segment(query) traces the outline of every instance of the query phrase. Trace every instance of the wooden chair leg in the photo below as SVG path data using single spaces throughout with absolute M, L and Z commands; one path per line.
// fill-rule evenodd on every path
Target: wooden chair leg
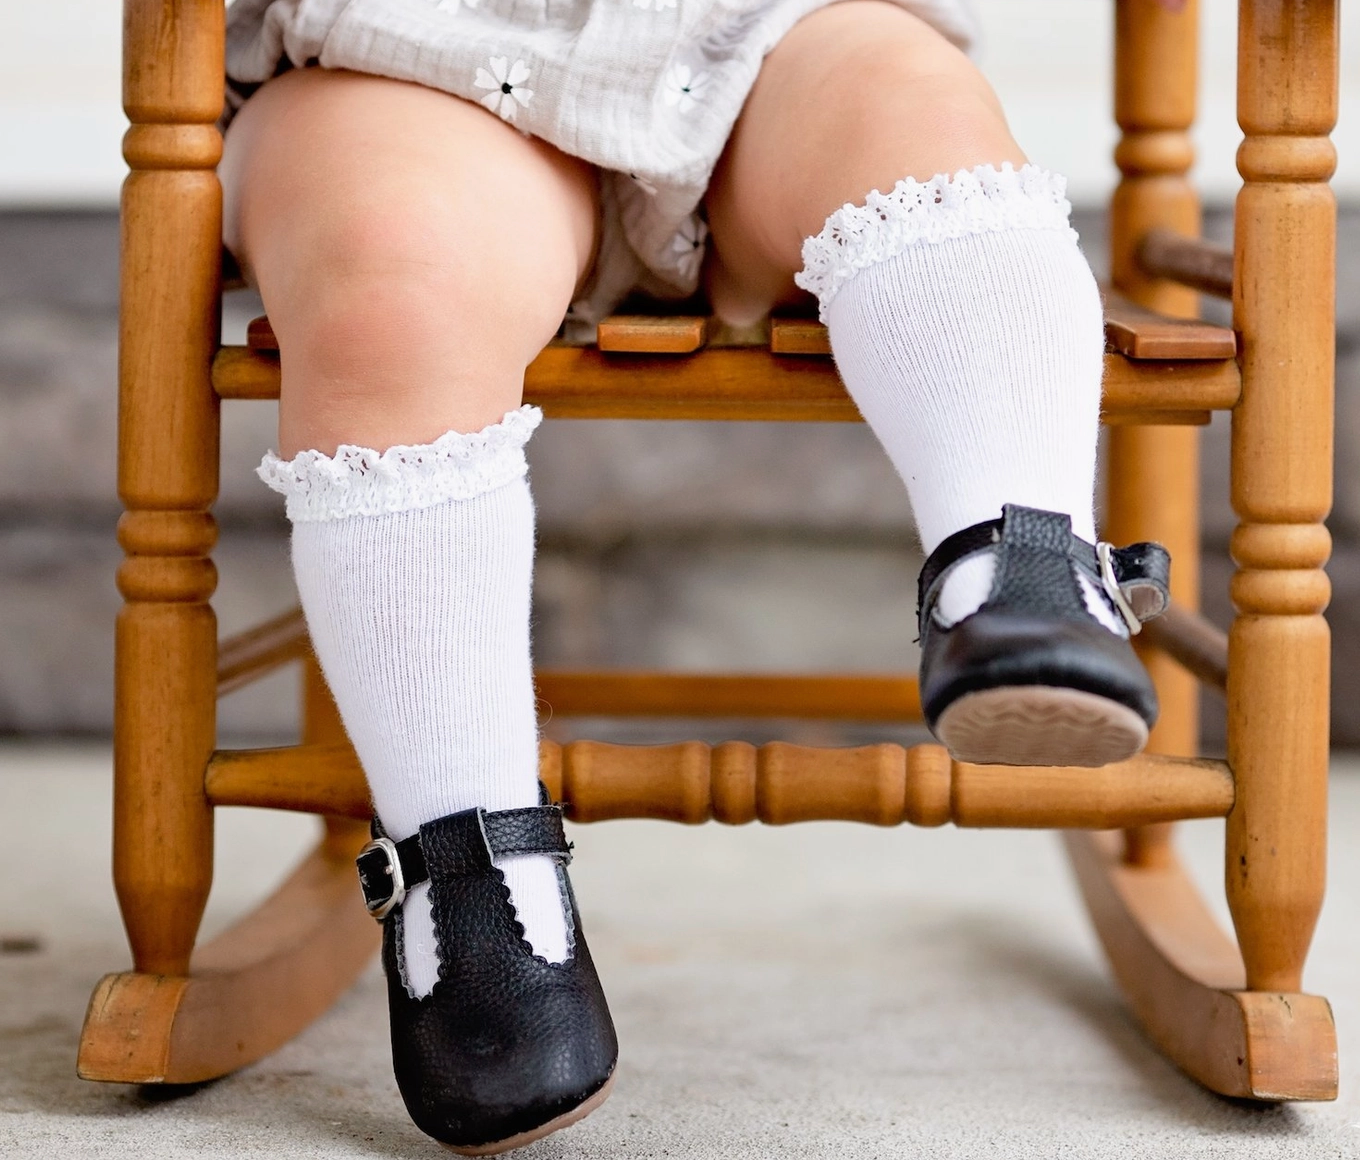
M 1198 498 L 1199 431 L 1195 428 L 1128 427 L 1112 430 L 1107 453 L 1107 516 L 1104 537 L 1121 544 L 1155 539 L 1167 545 L 1172 557 L 1172 595 L 1178 606 L 1194 610 L 1199 604 L 1199 545 Z M 1198 752 L 1198 709 L 1199 687 L 1197 679 L 1163 652 L 1135 640 L 1135 646 L 1153 679 L 1159 698 L 1160 716 L 1149 738 L 1148 751 L 1190 757 Z M 1139 865 L 1165 865 L 1170 858 L 1174 822 L 1125 830 L 1125 857 Z
M 356 979 L 378 948 L 379 930 L 361 904 L 352 861 L 368 837 L 368 823 L 344 817 L 327 817 L 319 843 L 277 891 L 243 919 L 193 954 L 192 970 L 163 975 L 134 972 L 109 975 L 100 981 L 90 1002 L 77 1067 L 83 1078 L 124 1082 L 189 1083 L 223 1076 L 274 1051 L 326 1011 Z M 307 657 L 303 680 L 303 738 L 307 743 L 334 744 L 345 742 L 339 717 L 315 661 Z
M 1238 568 L 1231 591 L 1238 614 L 1229 637 L 1228 750 L 1236 781 L 1236 805 L 1229 817 L 1226 874 L 1229 901 L 1251 990 L 1297 992 L 1324 889 L 1328 753 L 1329 631 L 1322 614 L 1331 593 L 1323 566 L 1331 546 L 1323 522 L 1331 503 L 1334 348 L 1335 200 L 1327 183 L 1336 161 L 1329 138 L 1337 110 L 1337 5 L 1335 0 L 1299 5 L 1240 0 L 1239 120 L 1246 134 L 1237 158 L 1244 181 L 1236 206 L 1234 314 L 1241 345 L 1242 397 L 1233 415 L 1232 500 L 1240 521 L 1231 543 Z
M 216 624 L 209 603 L 217 579 L 209 554 L 217 533 L 209 510 L 218 489 L 218 402 L 209 377 L 217 342 L 220 281 L 221 191 L 214 171 L 222 146 L 215 124 L 222 102 L 224 15 L 221 0 L 127 0 L 125 7 L 125 104 L 131 123 L 124 150 L 132 170 L 123 191 L 123 308 L 120 341 L 120 492 L 127 509 L 118 531 L 127 555 L 118 582 L 127 603 L 118 622 L 115 760 L 114 878 L 134 959 L 134 971 L 107 976 L 96 986 L 82 1034 L 78 1070 L 86 1078 L 130 1082 L 194 1082 L 223 1075 L 275 1049 L 322 1012 L 351 983 L 376 948 L 378 935 L 355 890 L 352 861 L 365 827 L 345 819 L 329 822 L 318 846 L 271 899 L 197 951 L 193 946 L 211 882 L 213 825 L 203 779 L 215 746 Z M 308 696 L 307 728 L 317 737 L 332 737 L 339 720 L 327 718 L 321 688 Z
M 1262 1100 L 1331 1100 L 1337 1095 L 1336 1037 L 1330 1006 L 1319 996 L 1245 990 L 1245 972 L 1236 947 L 1221 930 L 1172 854 L 1157 865 L 1132 865 L 1123 856 L 1117 834 L 1070 831 L 1064 836 L 1087 906 L 1127 1002 L 1154 1044 L 1186 1073 L 1211 1090 L 1229 1096 Z
M 141 1083 L 194 1083 L 226 1075 L 276 1050 L 324 1012 L 349 987 L 378 948 L 379 930 L 362 906 L 355 885 L 353 858 L 367 835 L 363 824 L 347 823 L 348 835 L 329 831 L 278 890 L 245 918 L 194 952 L 192 973 L 171 976 L 132 972 L 105 976 L 96 987 L 86 1016 L 77 1070 L 86 1079 Z
M 1150 278 L 1136 261 L 1140 240 L 1152 229 L 1166 229 L 1187 237 L 1200 233 L 1199 199 L 1186 176 L 1194 154 L 1188 133 L 1195 117 L 1198 15 L 1196 0 L 1177 12 L 1147 0 L 1123 0 L 1117 5 L 1115 117 L 1123 133 L 1115 154 L 1122 176 L 1110 206 L 1111 277 L 1116 289 L 1133 301 L 1172 316 L 1195 317 L 1197 294 L 1183 287 Z M 1152 539 L 1165 543 L 1172 555 L 1172 596 L 1181 608 L 1197 609 L 1199 596 L 1199 433 L 1195 427 L 1115 427 L 1110 433 L 1107 456 L 1107 510 L 1104 537 L 1120 544 Z M 1198 686 L 1195 679 L 1163 653 L 1134 642 L 1157 687 L 1162 712 L 1148 744 L 1150 751 L 1186 756 L 1198 751 Z M 1134 863 L 1155 865 L 1170 857 L 1170 824 L 1127 831 L 1126 856 Z
M 119 456 L 119 489 L 126 508 L 118 534 L 127 555 L 117 578 L 126 603 L 119 619 L 116 640 L 114 880 L 137 971 L 159 975 L 185 975 L 210 884 L 212 860 L 212 816 L 202 782 L 215 742 L 215 619 L 209 603 L 217 578 L 209 555 L 217 533 L 208 509 L 217 495 L 218 404 L 209 378 L 218 332 L 221 191 L 214 170 L 222 145 L 214 123 L 221 104 L 221 59 L 208 21 L 222 21 L 220 5 L 201 0 L 196 5 L 128 4 L 125 26 L 129 59 L 142 62 L 125 77 L 125 105 L 131 123 L 123 148 L 132 171 L 124 184 L 122 211 Z M 192 61 L 196 72 L 185 79 L 174 66 L 180 59 Z M 171 418 L 175 439 L 166 438 Z
M 1282 584 L 1265 569 L 1312 569 L 1325 559 L 1325 531 L 1292 526 L 1323 518 L 1329 497 L 1330 443 L 1320 382 L 1315 376 L 1300 400 L 1291 360 L 1305 352 L 1311 370 L 1331 349 L 1321 318 L 1331 305 L 1275 271 L 1286 246 L 1267 246 L 1244 275 L 1239 238 L 1238 320 L 1272 328 L 1269 348 L 1245 356 L 1244 375 L 1270 361 L 1276 382 L 1244 399 L 1234 422 L 1234 497 L 1243 520 L 1291 526 L 1241 528 L 1233 546 L 1240 564 L 1258 570 L 1234 585 L 1239 616 L 1230 664 L 1230 757 L 1239 795 L 1229 822 L 1228 887 L 1242 952 L 1219 929 L 1175 859 L 1167 826 L 1127 831 L 1122 848 L 1112 835 L 1068 834 L 1068 849 L 1094 923 L 1131 1007 L 1154 1043 L 1192 1077 L 1221 1094 L 1265 1100 L 1336 1098 L 1336 1035 L 1327 1001 L 1299 993 L 1299 970 L 1321 896 L 1320 857 L 1326 763 L 1325 627 L 1313 602 L 1321 573 L 1291 571 Z M 1193 314 L 1192 292 L 1147 278 L 1134 259 L 1139 239 L 1151 227 L 1198 233 L 1198 205 L 1185 176 L 1192 156 L 1187 131 L 1194 117 L 1195 0 L 1177 11 L 1149 0 L 1119 0 L 1116 114 L 1124 135 L 1116 154 L 1123 176 L 1111 209 L 1114 285 L 1136 301 L 1170 314 Z M 1173 597 L 1190 608 L 1198 598 L 1197 450 L 1195 431 L 1116 429 L 1111 437 L 1108 536 L 1117 541 L 1159 538 L 1173 551 Z M 1145 651 L 1163 709 L 1151 748 L 1185 755 L 1197 750 L 1196 684 L 1166 656 Z M 1250 19 L 1243 26 L 1243 59 L 1303 62 L 1305 37 L 1273 39 L 1271 53 L 1254 53 L 1256 31 Z M 1332 284 L 1317 263 L 1326 247 L 1320 222 L 1304 262 L 1320 284 Z M 1284 323 L 1286 301 L 1298 306 L 1317 304 L 1312 327 L 1298 329 Z M 1276 198 L 1272 222 L 1282 241 L 1297 206 Z M 1261 1 L 1277 22 L 1310 21 Z M 1299 164 L 1285 148 L 1283 168 L 1295 175 Z M 1241 307 L 1242 285 L 1251 285 L 1251 306 Z M 1286 104 L 1276 93 L 1272 117 Z

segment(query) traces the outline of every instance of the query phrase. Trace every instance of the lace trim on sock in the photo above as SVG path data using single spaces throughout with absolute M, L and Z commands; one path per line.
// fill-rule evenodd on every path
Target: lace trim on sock
M 802 250 L 804 269 L 794 276 L 796 284 L 819 297 L 821 320 L 839 290 L 857 271 L 890 258 L 913 245 L 1014 228 L 1067 229 L 1075 241 L 1076 235 L 1067 222 L 1072 208 L 1065 196 L 1066 178 L 1029 164 L 1017 170 L 1008 162 L 999 170 L 989 165 L 940 176 L 924 183 L 908 178 L 900 180 L 889 194 L 871 190 L 863 206 L 846 205 L 831 214 L 818 235 L 805 239 Z
M 543 419 L 539 408 L 526 405 L 508 413 L 501 422 L 474 433 L 449 432 L 427 445 L 397 445 L 383 452 L 352 445 L 341 445 L 333 457 L 308 449 L 287 462 L 269 452 L 256 471 L 268 486 L 286 497 L 288 518 L 294 522 L 312 522 L 413 510 L 487 493 L 527 473 L 524 445 Z

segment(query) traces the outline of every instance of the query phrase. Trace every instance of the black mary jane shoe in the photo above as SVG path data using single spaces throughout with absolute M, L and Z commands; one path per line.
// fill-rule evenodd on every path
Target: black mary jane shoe
M 955 759 L 974 763 L 1098 766 L 1129 758 L 1142 749 L 1159 710 L 1153 684 L 1126 637 L 1111 631 L 1088 612 L 1078 575 L 1086 575 L 1133 634 L 1143 621 L 1161 613 L 1168 603 L 1169 555 L 1159 543 L 1140 543 L 1124 549 L 1089 544 L 1073 535 L 1069 516 L 1007 504 L 1002 519 L 977 524 L 946 539 L 927 560 L 920 578 L 919 599 L 921 703 L 928 725 Z M 989 597 L 976 612 L 947 627 L 934 615 L 940 592 L 951 566 L 982 550 L 996 553 L 996 568 Z
M 584 937 L 565 867 L 570 858 L 559 806 L 543 806 L 503 811 L 467 810 L 424 824 L 416 835 L 396 843 L 380 835 L 358 855 L 359 874 L 368 910 L 384 924 L 382 958 L 387 977 L 394 1068 L 399 1089 L 415 1125 L 457 1153 L 486 1156 L 522 1146 L 580 1119 L 605 1100 L 617 1060 L 617 1040 L 603 992 Z M 539 853 L 557 859 L 564 900 L 569 904 L 573 941 L 569 959 L 556 965 L 536 956 L 526 941 L 495 857 Z M 428 878 L 440 964 L 439 980 L 426 998 L 412 998 L 401 976 L 401 904 L 407 890 Z

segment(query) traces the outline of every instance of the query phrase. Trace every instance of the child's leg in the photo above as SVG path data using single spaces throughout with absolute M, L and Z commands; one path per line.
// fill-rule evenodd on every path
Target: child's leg
M 831 212 L 846 203 L 862 205 L 869 190 L 889 191 L 904 176 L 921 181 L 981 165 L 1023 164 L 1027 159 L 1010 134 L 1001 106 L 984 77 L 964 54 L 923 21 L 895 5 L 874 0 L 847 0 L 819 9 L 796 25 L 767 57 L 711 181 L 706 200 L 713 247 L 709 292 L 718 311 L 733 320 L 761 318 L 772 306 L 799 298 L 793 276 L 803 268 L 803 240 L 819 232 Z
M 851 318 L 827 317 L 839 366 L 853 395 L 907 482 L 926 553 L 963 526 L 999 516 L 1003 501 L 1070 511 L 1077 534 L 1091 539 L 1095 440 L 1103 336 L 1095 286 L 1067 230 L 1004 230 L 999 218 L 939 245 L 895 246 L 888 236 L 864 239 L 866 249 L 915 251 L 916 265 L 889 284 L 869 287 L 867 278 L 852 279 L 842 288 L 862 299 Z M 706 198 L 716 259 L 711 275 L 715 306 L 760 311 L 796 295 L 794 276 L 804 268 L 804 240 L 822 232 L 828 216 L 846 203 L 862 207 L 870 190 L 890 191 L 902 177 L 922 182 L 979 166 L 1026 162 L 986 81 L 966 57 L 923 21 L 880 0 L 849 0 L 817 11 L 794 28 L 768 58 L 732 136 Z M 874 330 L 869 342 L 850 337 L 864 325 Z M 866 317 L 886 311 L 893 321 Z
M 527 634 L 534 526 L 522 452 L 538 413 L 519 408 L 524 367 L 553 335 L 591 258 L 596 224 L 595 180 L 588 167 L 518 133 L 479 107 L 429 89 L 372 77 L 310 69 L 272 80 L 246 104 L 229 130 L 224 161 L 227 240 L 259 288 L 279 338 L 282 358 L 281 453 L 263 472 L 289 499 L 295 572 L 315 648 L 372 788 L 376 809 L 391 838 L 404 839 L 426 822 L 476 805 L 495 810 L 537 805 L 537 736 Z M 566 959 L 570 945 L 554 862 L 533 855 L 500 862 L 531 945 L 550 962 Z M 408 987 L 429 993 L 439 969 L 425 885 L 413 891 L 402 911 Z
M 796 297 L 795 282 L 818 295 L 841 377 L 907 484 L 925 550 L 930 555 L 953 534 L 999 518 L 1007 504 L 1069 516 L 1074 535 L 1094 541 L 1093 496 L 1103 342 L 1098 290 L 1068 225 L 1061 180 L 1025 165 L 993 93 L 971 62 L 922 21 L 880 0 L 848 0 L 817 11 L 795 27 L 767 59 L 711 184 L 707 201 L 715 256 L 709 282 L 716 308 L 733 316 L 755 313 Z M 1100 638 L 1055 658 L 1056 668 L 1096 668 L 1119 679 L 1124 704 L 1097 707 L 1110 718 L 1091 721 L 1085 698 L 1063 695 L 1062 711 L 1073 708 L 1072 735 L 1107 737 L 1088 752 L 1068 751 L 1055 730 L 1034 730 L 1035 748 L 1010 747 L 1019 760 L 1057 759 L 1085 764 L 1127 754 L 1144 736 L 1152 691 L 1126 644 L 1117 611 L 1089 574 L 1058 579 L 1076 604 L 1071 613 L 1118 636 L 1114 658 L 1092 659 L 1108 645 Z M 992 595 L 999 553 L 974 546 L 944 578 L 930 607 L 945 630 L 974 612 Z M 922 697 L 929 693 L 932 648 L 923 625 Z M 1014 701 L 1001 707 L 1008 721 L 1024 713 Z M 1031 673 L 1016 676 L 1015 684 L 1043 684 Z
M 261 291 L 284 354 L 279 453 L 286 459 L 307 448 L 331 454 L 342 441 L 377 447 L 427 442 L 449 430 L 477 431 L 520 404 L 523 369 L 554 334 L 594 251 L 597 213 L 595 176 L 589 166 L 517 131 L 477 106 L 421 86 L 353 73 L 307 68 L 271 81 L 243 107 L 229 129 L 223 163 L 226 239 Z

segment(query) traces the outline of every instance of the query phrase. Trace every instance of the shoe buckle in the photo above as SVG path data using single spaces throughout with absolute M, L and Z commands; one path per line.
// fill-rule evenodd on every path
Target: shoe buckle
M 1131 636 L 1141 633 L 1142 623 L 1127 599 L 1119 584 L 1115 573 L 1112 555 L 1114 548 L 1109 542 L 1099 541 L 1096 545 L 1096 549 L 1103 589 L 1125 622 Z
M 375 920 L 380 921 L 403 901 L 407 893 L 399 855 L 396 844 L 386 837 L 379 837 L 366 844 L 355 859 L 366 909 Z

